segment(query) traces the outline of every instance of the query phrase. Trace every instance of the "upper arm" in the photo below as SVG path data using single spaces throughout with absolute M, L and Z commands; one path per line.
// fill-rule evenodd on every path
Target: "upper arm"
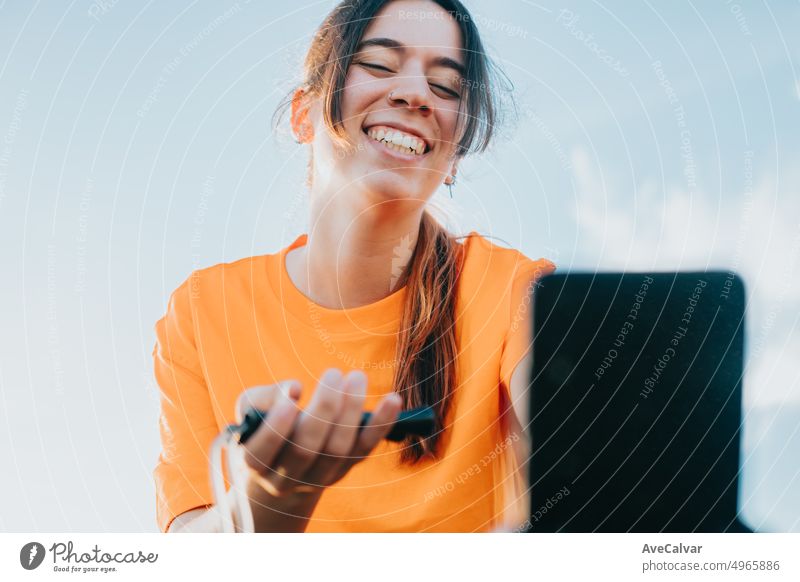
M 546 259 L 531 260 L 520 253 L 511 284 L 509 325 L 504 342 L 500 368 L 501 382 L 505 391 L 503 397 L 510 400 L 510 407 L 513 411 L 515 418 L 509 419 L 520 429 L 526 432 L 529 421 L 530 377 L 533 359 L 533 327 L 532 299 L 539 279 L 555 271 L 555 264 Z
M 528 351 L 516 367 L 511 377 L 509 390 L 514 411 L 518 421 L 525 430 L 527 430 L 529 419 L 529 400 L 530 396 L 529 391 L 530 388 L 529 383 L 532 364 L 532 351 Z
M 511 406 L 505 406 L 504 422 L 501 423 L 504 428 L 506 435 L 511 437 L 513 444 L 512 449 L 517 467 L 526 467 L 527 459 L 531 457 L 532 443 L 529 424 L 529 375 L 532 362 L 532 352 L 528 352 L 514 369 L 507 392 L 511 399 Z
M 187 280 L 171 294 L 167 313 L 155 324 L 156 342 L 153 351 L 155 377 L 160 389 L 160 404 L 159 427 L 162 449 L 153 473 L 156 487 L 157 520 L 161 531 L 171 529 L 170 521 L 176 516 L 195 508 L 213 505 L 208 466 L 209 447 L 219 430 L 214 413 L 211 399 L 195 344 L 194 324 Z

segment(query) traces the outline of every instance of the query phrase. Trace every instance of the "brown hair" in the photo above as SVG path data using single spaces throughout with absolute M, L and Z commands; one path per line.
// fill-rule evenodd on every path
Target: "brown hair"
M 441 436 L 457 382 L 456 371 L 457 344 L 455 322 L 456 291 L 463 259 L 463 246 L 427 211 L 423 211 L 418 238 L 405 283 L 407 291 L 397 345 L 394 390 L 401 395 L 405 409 L 426 405 L 435 408 L 437 419 L 436 431 L 429 438 L 407 437 L 401 455 L 401 463 L 414 463 L 425 456 L 437 457 Z M 345 146 L 352 146 L 342 124 L 341 97 L 351 58 L 371 21 L 389 0 L 344 0 L 331 11 L 315 34 L 305 59 L 303 85 L 309 94 L 322 97 L 324 122 L 334 140 Z M 459 104 L 459 127 L 463 132 L 456 145 L 456 156 L 461 157 L 474 151 L 481 152 L 488 147 L 497 122 L 498 110 L 493 93 L 493 78 L 499 71 L 485 53 L 476 27 L 467 9 L 457 0 L 432 0 L 458 22 L 461 31 L 466 68 Z M 276 120 L 291 102 L 294 88 L 276 109 Z

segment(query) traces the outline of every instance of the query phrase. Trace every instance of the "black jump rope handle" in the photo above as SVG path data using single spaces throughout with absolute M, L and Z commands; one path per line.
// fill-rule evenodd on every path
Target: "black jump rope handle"
M 401 412 L 390 431 L 384 439 L 397 442 L 402 441 L 407 435 L 414 435 L 424 437 L 430 436 L 435 431 L 435 413 L 432 407 L 424 406 Z M 239 443 L 244 444 L 255 432 L 268 414 L 269 412 L 251 407 L 245 415 L 242 423 L 229 425 L 228 430 L 237 434 Z M 369 421 L 371 417 L 371 412 L 363 412 L 360 428 L 363 428 Z

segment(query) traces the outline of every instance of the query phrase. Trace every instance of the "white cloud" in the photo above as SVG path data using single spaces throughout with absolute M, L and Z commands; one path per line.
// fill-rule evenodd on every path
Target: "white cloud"
M 749 358 L 745 389 L 745 403 L 764 405 L 773 404 L 786 400 L 800 400 L 800 369 L 797 364 L 800 347 L 797 330 L 800 307 L 800 198 L 794 190 L 800 182 L 800 165 L 784 163 L 778 180 L 767 178 L 749 180 L 738 192 L 728 192 L 720 202 L 698 188 L 692 196 L 683 186 L 667 185 L 665 194 L 654 179 L 644 179 L 633 197 L 619 193 L 613 176 L 603 175 L 583 149 L 576 149 L 572 154 L 574 178 L 578 192 L 574 214 L 577 225 L 581 262 L 601 270 L 645 270 L 734 269 L 744 278 L 748 292 L 748 336 Z

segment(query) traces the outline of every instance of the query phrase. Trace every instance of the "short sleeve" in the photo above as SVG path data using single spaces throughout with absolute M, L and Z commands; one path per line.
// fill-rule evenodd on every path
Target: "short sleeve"
M 556 268 L 555 263 L 543 258 L 533 260 L 519 253 L 512 277 L 509 324 L 504 340 L 501 358 L 500 371 L 501 381 L 506 388 L 510 390 L 510 381 L 515 368 L 532 346 L 532 308 L 531 301 L 538 281 L 543 277 L 554 272 Z
M 214 415 L 211 400 L 196 348 L 189 282 L 191 277 L 171 294 L 166 314 L 155 324 L 156 342 L 153 350 L 154 374 L 160 390 L 160 407 L 159 426 L 162 448 L 154 472 L 157 522 L 161 531 L 166 532 L 174 517 L 188 510 L 213 504 L 209 473 L 209 448 L 219 430 Z

